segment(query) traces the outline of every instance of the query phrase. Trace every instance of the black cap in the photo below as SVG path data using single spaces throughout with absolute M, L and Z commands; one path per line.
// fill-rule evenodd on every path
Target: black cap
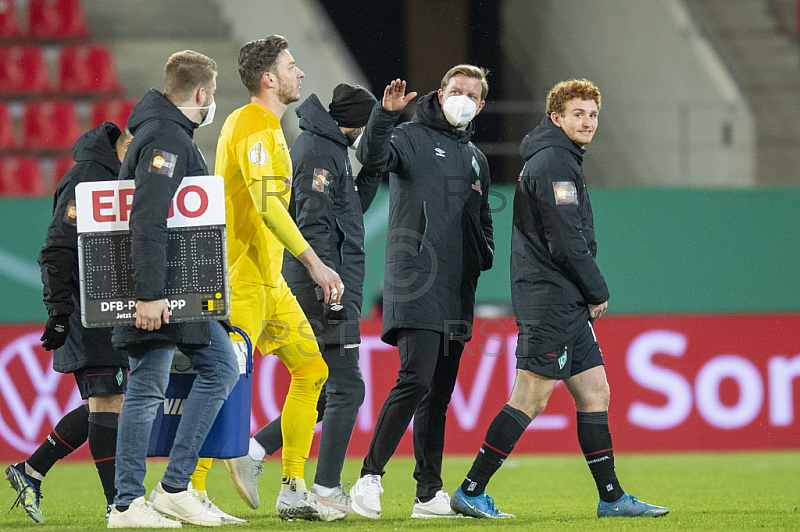
M 333 97 L 329 109 L 330 114 L 337 122 L 339 126 L 350 128 L 362 127 L 366 125 L 372 110 L 377 101 L 374 95 L 362 86 L 345 84 L 337 85 L 333 92 Z

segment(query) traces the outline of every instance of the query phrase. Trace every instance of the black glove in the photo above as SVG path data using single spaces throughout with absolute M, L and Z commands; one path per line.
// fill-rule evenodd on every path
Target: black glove
M 69 316 L 64 315 L 54 316 L 49 318 L 45 326 L 45 331 L 40 339 L 45 350 L 53 350 L 63 346 L 66 341 L 69 331 Z

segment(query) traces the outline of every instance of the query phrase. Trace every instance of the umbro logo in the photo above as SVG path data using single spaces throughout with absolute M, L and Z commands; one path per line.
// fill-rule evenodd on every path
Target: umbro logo
M 445 151 L 442 149 L 437 147 L 436 149 L 435 147 L 435 155 L 444 158 L 445 156 Z

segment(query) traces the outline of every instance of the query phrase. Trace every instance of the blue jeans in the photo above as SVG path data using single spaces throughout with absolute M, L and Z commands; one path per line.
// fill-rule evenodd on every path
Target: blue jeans
M 154 341 L 133 345 L 128 349 L 130 364 L 128 387 L 120 417 L 116 454 L 115 486 L 117 490 L 115 505 L 127 506 L 135 499 L 146 494 L 143 484 L 146 471 L 146 456 L 153 423 L 159 405 L 164 402 L 175 345 L 171 342 Z M 219 322 L 213 321 L 209 323 L 211 342 L 209 346 L 196 347 L 180 346 L 181 351 L 189 357 L 197 375 L 184 405 L 183 413 L 169 457 L 169 461 L 162 482 L 172 487 L 185 489 L 197 464 L 200 450 L 220 409 L 239 378 L 238 362 L 227 333 Z

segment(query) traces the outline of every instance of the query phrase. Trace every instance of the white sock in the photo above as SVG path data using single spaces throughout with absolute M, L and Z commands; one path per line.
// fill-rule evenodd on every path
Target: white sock
M 27 462 L 24 462 L 25 466 L 23 472 L 29 476 L 40 481 L 42 481 L 44 477 L 43 475 L 31 467 Z
M 252 459 L 257 460 L 263 460 L 266 454 L 266 450 L 252 437 L 249 441 L 249 449 L 248 454 Z
M 281 490 L 281 497 L 288 500 L 290 502 L 296 502 L 303 499 L 305 492 L 301 491 L 295 491 L 282 487 Z
M 335 488 L 326 487 L 315 483 L 313 486 L 314 491 L 319 495 L 323 497 L 325 497 L 329 496 L 334 492 Z

